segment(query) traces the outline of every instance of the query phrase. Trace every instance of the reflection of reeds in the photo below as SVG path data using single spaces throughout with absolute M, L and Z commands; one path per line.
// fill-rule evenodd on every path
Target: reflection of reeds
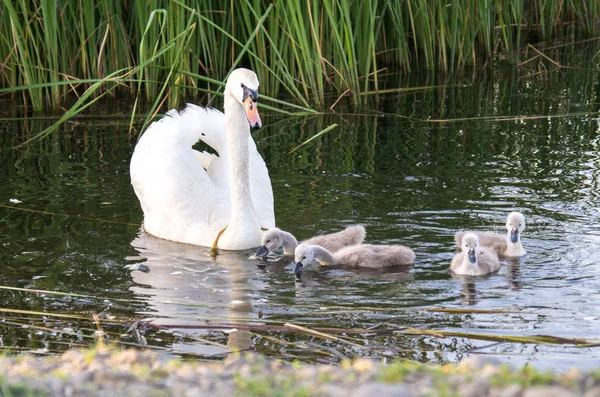
M 367 99 L 358 93 L 379 91 L 381 70 L 422 68 L 452 71 L 471 65 L 482 65 L 496 58 L 518 63 L 524 40 L 531 42 L 576 34 L 587 36 L 597 33 L 600 19 L 600 9 L 595 0 L 559 1 L 456 0 L 450 5 L 440 0 L 410 0 L 398 2 L 367 0 L 349 2 L 316 0 L 292 3 L 282 0 L 263 1 L 245 0 L 239 2 L 158 0 L 103 1 L 92 6 L 86 1 L 2 0 L 0 11 L 0 84 L 15 94 L 25 91 L 27 100 L 35 110 L 64 105 L 69 94 L 83 95 L 85 89 L 94 88 L 94 95 L 105 93 L 114 83 L 154 103 L 153 110 L 166 99 L 172 108 L 183 98 L 190 96 L 198 86 L 212 94 L 220 92 L 219 84 L 234 66 L 249 65 L 261 76 L 263 92 L 272 97 L 285 93 L 305 108 L 324 106 L 329 93 L 335 98 L 345 94 L 353 104 L 363 104 Z M 199 82 L 199 76 L 210 79 Z

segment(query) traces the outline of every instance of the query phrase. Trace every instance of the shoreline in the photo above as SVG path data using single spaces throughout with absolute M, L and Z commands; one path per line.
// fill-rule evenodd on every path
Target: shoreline
M 562 374 L 538 371 L 530 367 L 511 368 L 485 356 L 473 356 L 458 364 L 434 365 L 398 360 L 388 365 L 376 360 L 360 359 L 337 366 L 291 363 L 250 353 L 234 354 L 222 361 L 212 363 L 185 361 L 166 353 L 131 349 L 123 350 L 97 348 L 85 350 L 70 350 L 59 356 L 39 357 L 30 354 L 0 357 L 0 396 L 204 396 L 330 396 L 334 397 L 401 396 L 474 396 L 537 397 L 568 396 L 600 397 L 600 369 L 590 372 L 572 369 Z

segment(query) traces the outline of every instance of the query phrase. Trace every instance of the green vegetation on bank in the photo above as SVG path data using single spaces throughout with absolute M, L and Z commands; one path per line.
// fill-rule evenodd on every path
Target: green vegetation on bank
M 391 395 L 405 395 L 409 389 L 412 395 L 435 396 L 490 395 L 540 395 L 544 393 L 548 395 L 595 395 L 600 386 L 599 380 L 595 373 L 588 373 L 574 369 L 562 374 L 536 370 L 529 366 L 518 368 L 501 365 L 492 359 L 475 356 L 463 360 L 460 364 L 428 365 L 398 359 L 387 365 L 379 358 L 344 361 L 340 367 L 329 365 L 306 365 L 298 362 L 288 363 L 254 354 L 232 354 L 223 363 L 191 362 L 148 351 L 111 349 L 72 350 L 62 355 L 40 359 L 0 357 L 0 396 L 32 396 L 61 395 L 66 391 L 74 395 L 103 396 L 117 389 L 121 395 L 142 395 L 165 396 L 191 394 L 205 394 L 259 397 L 274 396 L 294 396 L 333 395 L 377 395 L 384 391 Z
M 328 97 L 348 96 L 354 104 L 362 104 L 366 94 L 377 92 L 382 71 L 422 68 L 455 71 L 470 65 L 483 66 L 495 58 L 517 63 L 521 43 L 553 39 L 567 33 L 570 37 L 592 37 L 598 33 L 600 24 L 600 6 L 596 0 L 546 0 L 542 1 L 474 0 L 441 1 L 419 0 L 394 1 L 378 0 L 318 0 L 302 2 L 247 0 L 228 2 L 209 0 L 141 0 L 88 2 L 81 0 L 0 0 L 0 94 L 11 93 L 38 111 L 63 106 L 89 89 L 89 96 L 84 102 L 117 88 L 153 104 L 150 113 L 167 101 L 170 107 L 200 91 L 218 94 L 223 80 L 230 70 L 242 64 L 251 66 L 261 78 L 261 91 L 271 97 L 284 94 L 305 109 L 326 106 Z

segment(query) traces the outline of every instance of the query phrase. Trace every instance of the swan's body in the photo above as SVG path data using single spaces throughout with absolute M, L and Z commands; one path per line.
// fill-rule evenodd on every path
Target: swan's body
M 354 226 L 350 226 L 339 232 L 328 234 L 315 236 L 301 242 L 302 243 L 321 246 L 332 252 L 336 252 L 345 247 L 360 244 L 364 241 L 366 235 L 366 231 L 364 227 L 359 224 Z M 264 232 L 262 239 L 262 244 L 256 252 L 257 257 L 263 256 L 283 246 L 284 255 L 294 255 L 295 250 L 299 243 L 293 234 L 278 228 L 273 228 Z
M 400 245 L 382 245 L 362 244 L 347 247 L 333 253 L 324 248 L 317 245 L 301 244 L 295 248 L 295 260 L 296 262 L 295 273 L 300 273 L 304 266 L 316 260 L 323 265 L 343 265 L 355 267 L 377 268 L 381 268 L 394 266 L 407 265 L 413 262 L 415 258 L 415 254 L 410 248 Z
M 216 110 L 190 105 L 182 112 L 170 111 L 167 116 L 151 125 L 140 139 L 135 149 L 130 165 L 131 181 L 144 213 L 144 229 L 149 233 L 160 238 L 197 245 L 233 250 L 240 250 L 260 246 L 262 234 L 261 227 L 275 227 L 272 189 L 268 171 L 249 132 L 251 126 L 256 129 L 260 127 L 260 119 L 256 110 L 258 80 L 252 71 L 245 69 L 235 69 L 228 78 L 224 94 L 224 114 Z M 191 148 L 197 141 L 202 141 L 218 152 L 218 156 Z
M 497 271 L 501 266 L 497 255 L 495 251 L 488 247 L 480 246 L 478 236 L 473 233 L 465 233 L 462 238 L 461 245 L 462 252 L 456 254 L 451 261 L 451 269 L 454 273 L 458 274 L 476 276 L 483 275 Z
M 512 212 L 507 217 L 506 227 L 507 231 L 506 235 L 490 232 L 482 232 L 474 231 L 468 233 L 474 233 L 478 235 L 480 246 L 491 248 L 498 254 L 508 257 L 517 257 L 525 255 L 526 251 L 523 247 L 521 241 L 521 235 L 525 227 L 525 219 L 524 215 L 518 212 Z M 455 234 L 455 240 L 456 246 L 460 248 L 463 237 L 467 232 L 462 231 Z

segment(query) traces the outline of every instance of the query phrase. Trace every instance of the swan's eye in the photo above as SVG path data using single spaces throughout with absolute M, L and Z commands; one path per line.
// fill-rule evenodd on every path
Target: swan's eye
M 306 258 L 306 256 L 302 256 L 304 257 L 301 259 L 305 260 Z
M 241 88 L 245 88 L 245 87 L 244 83 L 241 83 Z

